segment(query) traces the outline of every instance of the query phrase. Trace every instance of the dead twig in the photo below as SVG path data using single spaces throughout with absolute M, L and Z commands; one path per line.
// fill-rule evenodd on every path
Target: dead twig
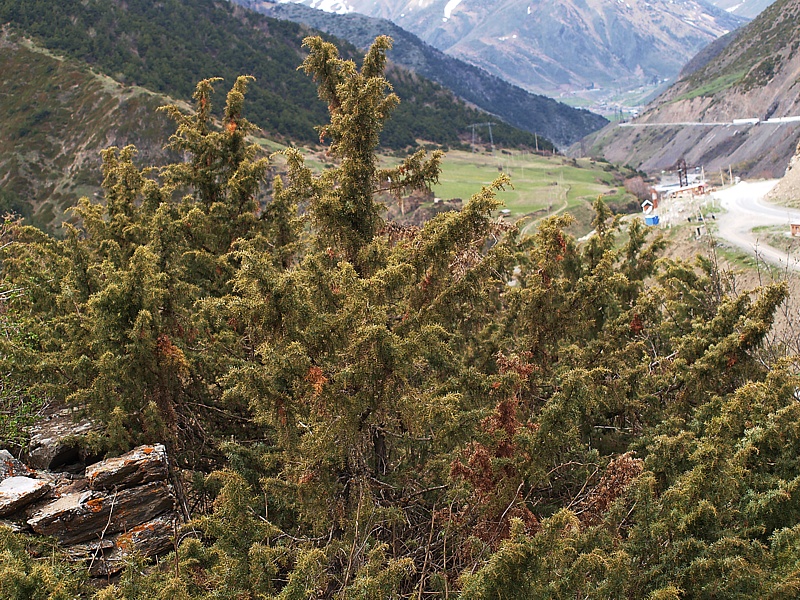
M 96 548 L 89 565 L 89 571 L 91 571 L 94 563 L 102 549 L 102 543 L 104 539 L 105 535 L 107 531 L 110 526 L 113 515 L 114 508 L 117 496 L 117 491 L 115 490 L 112 500 L 108 518 L 107 522 L 102 531 L 100 535 L 100 539 L 97 548 Z

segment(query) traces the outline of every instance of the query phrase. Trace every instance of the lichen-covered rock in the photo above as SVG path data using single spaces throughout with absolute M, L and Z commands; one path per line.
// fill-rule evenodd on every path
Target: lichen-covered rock
M 22 476 L 13 476 L 5 479 L 0 482 L 0 517 L 9 516 L 32 503 L 46 494 L 50 488 L 50 484 L 44 481 Z
M 81 460 L 80 439 L 89 433 L 97 429 L 97 425 L 88 419 L 74 420 L 78 413 L 73 409 L 66 408 L 56 412 L 45 420 L 38 423 L 32 430 L 26 460 L 29 465 L 37 469 L 54 469 Z
M 178 518 L 177 514 L 171 512 L 150 521 L 137 526 L 112 538 L 113 542 L 112 546 L 103 552 L 92 556 L 89 570 L 91 576 L 103 576 L 117 574 L 125 565 L 126 559 L 134 552 L 146 557 L 155 556 L 166 552 L 173 548 L 174 540 L 175 523 Z
M 10 477 L 21 476 L 30 476 L 34 474 L 34 471 L 18 460 L 6 450 L 0 450 L 0 481 Z
M 155 482 L 117 492 L 104 493 L 92 490 L 67 494 L 37 510 L 27 521 L 34 531 L 43 535 L 53 535 L 64 544 L 73 544 L 95 539 L 102 539 L 107 535 L 130 530 L 172 509 L 174 505 L 174 498 L 168 485 L 163 482 Z
M 57 538 L 71 560 L 85 562 L 92 576 L 108 576 L 122 571 L 128 557 L 135 552 L 146 557 L 156 556 L 173 548 L 176 523 L 182 519 L 175 509 L 175 495 L 169 480 L 168 461 L 165 446 L 160 444 L 139 447 L 119 457 L 101 461 L 86 467 L 79 449 L 81 436 L 92 431 L 94 425 L 88 421 L 75 423 L 72 410 L 62 410 L 38 427 L 33 436 L 29 458 L 40 470 L 31 469 L 6 451 L 0 451 L 0 518 L 8 516 L 10 521 L 0 521 L 0 526 Z
M 119 457 L 105 460 L 90 466 L 86 470 L 86 475 L 91 489 L 100 490 L 122 489 L 157 481 L 166 481 L 168 477 L 166 449 L 162 444 L 141 446 Z

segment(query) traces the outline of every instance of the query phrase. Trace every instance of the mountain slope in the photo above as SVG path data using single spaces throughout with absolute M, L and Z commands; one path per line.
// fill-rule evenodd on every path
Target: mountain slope
M 0 214 L 10 211 L 23 215 L 42 228 L 49 229 L 69 216 L 66 211 L 82 195 L 92 196 L 101 188 L 100 151 L 109 146 L 135 144 L 139 150 L 141 160 L 149 164 L 163 164 L 167 157 L 161 146 L 175 127 L 162 113 L 155 114 L 155 109 L 169 100 L 141 88 L 125 86 L 92 72 L 79 63 L 54 57 L 42 49 L 4 30 L 0 30 L 0 74 L 25 73 L 24 77 L 4 77 L 0 105 Z
M 681 158 L 694 165 L 703 165 L 708 169 L 727 168 L 730 164 L 741 174 L 751 176 L 781 176 L 794 152 L 800 131 L 800 122 L 776 122 L 775 119 L 800 116 L 800 27 L 800 0 L 778 0 L 755 20 L 739 31 L 709 59 L 704 58 L 685 71 L 683 77 L 652 103 L 634 124 L 649 126 L 625 128 L 609 126 L 593 136 L 593 151 L 611 160 L 629 163 L 649 171 L 669 168 Z M 728 126 L 711 126 L 673 127 L 659 124 L 681 122 L 728 123 Z M 734 119 L 774 120 L 757 124 L 733 123 Z
M 544 96 L 534 95 L 483 70 L 447 55 L 422 41 L 418 37 L 383 19 L 377 19 L 354 13 L 342 15 L 328 13 L 297 4 L 279 3 L 261 0 L 233 0 L 242 5 L 277 18 L 301 23 L 348 41 L 361 49 L 366 48 L 377 35 L 386 34 L 394 39 L 394 48 L 388 53 L 391 60 L 448 88 L 461 98 L 501 118 L 512 125 L 546 137 L 560 145 L 568 145 L 608 123 L 604 118 L 585 110 L 574 109 Z
M 179 99 L 189 99 L 199 79 L 220 76 L 232 83 L 239 74 L 252 74 L 257 78 L 248 90 L 249 118 L 271 134 L 302 142 L 312 142 L 319 139 L 314 127 L 326 121 L 325 105 L 318 99 L 313 81 L 297 69 L 305 54 L 300 44 L 310 31 L 296 24 L 269 18 L 228 3 L 211 0 L 166 0 L 156 3 L 146 0 L 8 0 L 0 0 L 0 23 L 7 23 L 52 50 L 92 64 L 99 70 L 122 82 L 137 84 Z M 438 85 L 396 67 L 388 76 L 403 101 L 382 135 L 381 142 L 387 147 L 404 148 L 421 139 L 439 144 L 456 144 L 467 132 L 469 124 L 486 120 L 486 115 L 467 107 Z M 495 140 L 505 144 L 534 143 L 533 135 L 498 124 Z M 354 47 L 343 48 L 345 55 L 354 57 L 359 54 Z M 217 101 L 222 101 L 225 85 L 220 85 Z
M 750 19 L 754 18 L 774 2 L 776 0 L 710 0 L 711 4 L 732 14 Z
M 791 158 L 785 174 L 777 184 L 765 197 L 769 201 L 779 203 L 794 207 L 800 207 L 800 146 L 799 144 L 795 155 Z
M 504 0 L 490 3 L 479 0 L 405 0 L 398 2 L 366 0 L 348 0 L 348 9 L 391 20 L 443 51 L 481 67 L 527 89 L 550 95 L 589 88 L 631 89 L 673 77 L 687 60 L 710 41 L 739 26 L 744 21 L 700 0 L 650 0 L 646 2 L 625 2 L 621 0 L 545 0 L 535 3 L 525 0 Z

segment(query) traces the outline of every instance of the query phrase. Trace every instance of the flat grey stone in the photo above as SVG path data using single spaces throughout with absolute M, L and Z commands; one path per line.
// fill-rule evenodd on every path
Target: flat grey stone
M 50 484 L 45 481 L 21 476 L 14 476 L 4 479 L 0 484 L 0 516 L 9 516 L 40 498 L 50 490 Z

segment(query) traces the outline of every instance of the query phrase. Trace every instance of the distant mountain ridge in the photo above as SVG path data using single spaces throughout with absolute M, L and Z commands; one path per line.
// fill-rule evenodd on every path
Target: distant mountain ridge
M 713 5 L 730 13 L 750 19 L 755 18 L 776 0 L 709 0 Z
M 222 76 L 227 82 L 219 85 L 215 103 L 223 102 L 225 89 L 241 74 L 251 74 L 257 79 L 248 87 L 248 117 L 272 136 L 303 143 L 315 143 L 320 139 L 315 127 L 327 121 L 327 110 L 310 78 L 297 69 L 306 54 L 300 44 L 311 31 L 297 24 L 273 19 L 230 3 L 213 0 L 169 0 L 157 3 L 147 0 L 0 0 L 0 23 L 5 23 L 52 51 L 85 62 L 118 81 L 142 86 L 180 100 L 189 100 L 199 79 Z M 382 133 L 381 142 L 385 148 L 401 149 L 413 146 L 419 140 L 441 145 L 461 144 L 470 124 L 486 120 L 486 114 L 465 104 L 439 85 L 399 67 L 386 74 L 402 101 Z M 533 135 L 500 122 L 494 132 L 496 143 L 535 145 Z M 364 54 L 346 43 L 341 49 L 345 57 L 357 59 Z
M 302 23 L 348 41 L 358 47 L 366 48 L 377 35 L 388 34 L 394 39 L 394 46 L 388 55 L 391 60 L 448 88 L 461 98 L 519 128 L 542 135 L 560 145 L 568 145 L 607 124 L 607 119 L 589 111 L 573 108 L 544 96 L 532 94 L 479 68 L 449 56 L 427 44 L 417 37 L 387 20 L 368 17 L 358 14 L 329 14 L 299 4 L 279 3 L 263 0 L 233 0 L 239 4 L 273 17 Z
M 631 89 L 674 77 L 686 61 L 712 40 L 741 25 L 745 20 L 700 0 L 652 0 L 633 2 L 618 0 L 499 0 L 492 2 L 477 0 L 348 0 L 334 4 L 340 9 L 389 19 L 440 50 L 478 66 L 528 90 L 549 95 L 590 88 Z M 297 0 L 309 5 L 333 9 L 334 3 L 321 3 L 317 0 Z
M 700 55 L 684 70 L 683 77 L 647 107 L 634 124 L 647 126 L 626 128 L 610 126 L 592 136 L 593 152 L 613 161 L 627 162 L 649 172 L 669 168 L 682 158 L 693 165 L 702 165 L 711 170 L 731 166 L 739 175 L 780 177 L 794 154 L 800 134 L 800 121 L 780 122 L 774 120 L 800 116 L 800 26 L 800 0 L 778 0 L 749 24 L 719 43 L 718 47 Z M 705 123 L 710 125 L 684 127 L 659 125 L 685 122 Z M 763 122 L 749 124 L 746 119 Z M 722 126 L 712 123 L 729 123 Z

